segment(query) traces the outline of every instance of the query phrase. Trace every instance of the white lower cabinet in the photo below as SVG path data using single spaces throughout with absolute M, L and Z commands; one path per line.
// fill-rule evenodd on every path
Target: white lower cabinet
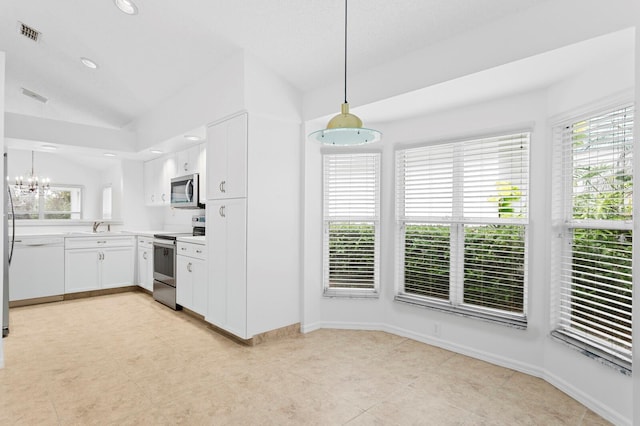
M 135 236 L 125 237 L 77 237 L 65 239 L 65 293 L 71 293 L 134 285 L 134 264 L 135 250 L 134 246 Z
M 153 291 L 153 239 L 146 237 L 138 237 L 137 262 L 138 272 L 137 281 L 137 285 L 149 291 Z
M 206 319 L 211 323 L 242 338 L 249 338 L 247 330 L 247 297 L 246 274 L 246 198 L 209 201 L 207 205 L 207 248 L 210 254 L 209 269 L 210 284 L 209 305 L 209 314 Z
M 208 309 L 208 274 L 206 260 L 206 245 L 183 242 L 178 241 L 177 245 L 176 268 L 176 302 L 183 307 L 206 317 Z

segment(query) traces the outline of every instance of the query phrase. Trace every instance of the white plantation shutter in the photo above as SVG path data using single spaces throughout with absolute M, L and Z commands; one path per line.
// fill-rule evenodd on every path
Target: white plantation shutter
M 559 303 L 555 336 L 588 350 L 626 369 L 630 369 L 632 345 L 632 243 L 633 213 L 632 206 L 633 106 L 627 106 L 583 119 L 576 120 L 558 129 L 557 157 L 562 160 L 564 173 L 557 181 L 561 193 L 556 202 L 564 203 L 558 208 L 561 213 L 563 247 L 559 271 Z
M 355 295 L 375 292 L 378 286 L 379 252 L 380 168 L 380 153 L 359 153 L 357 154 L 324 154 L 323 161 L 324 188 L 323 192 L 324 238 L 324 282 L 325 294 L 344 294 Z
M 512 134 L 397 150 L 396 155 L 396 212 L 398 224 L 398 265 L 400 288 L 397 300 L 420 304 L 522 326 L 526 325 L 526 232 L 528 220 L 529 156 L 529 132 Z

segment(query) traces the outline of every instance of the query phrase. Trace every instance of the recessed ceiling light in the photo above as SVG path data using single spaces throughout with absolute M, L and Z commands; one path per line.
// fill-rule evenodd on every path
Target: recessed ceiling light
M 57 147 L 52 145 L 43 145 L 41 146 L 43 149 L 50 150 L 57 150 Z
M 134 15 L 138 13 L 138 9 L 136 5 L 130 0 L 114 0 L 115 5 L 123 12 L 126 14 L 130 15 Z
M 107 157 L 115 157 L 116 155 L 117 154 L 109 153 L 104 153 L 103 155 Z
M 156 150 L 151 150 L 151 153 L 156 154 L 162 154 L 163 152 L 164 151 Z
M 187 140 L 192 141 L 199 141 L 202 139 L 198 136 L 194 135 L 186 135 L 183 137 Z
M 80 59 L 83 64 L 87 67 L 91 69 L 97 69 L 98 67 L 98 65 L 93 61 L 92 60 L 85 57 L 81 57 Z

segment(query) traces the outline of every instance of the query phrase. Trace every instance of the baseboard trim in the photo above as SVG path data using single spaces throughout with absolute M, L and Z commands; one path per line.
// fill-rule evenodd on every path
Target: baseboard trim
M 57 295 L 53 296 L 41 297 L 36 298 L 17 300 L 9 302 L 9 308 L 11 308 L 41 304 L 54 302 L 58 302 L 64 300 L 64 295 Z
M 138 285 L 132 285 L 130 286 L 120 287 L 88 291 L 73 293 L 68 293 L 64 295 L 64 300 L 74 300 L 91 297 L 122 293 L 128 292 L 137 291 Z

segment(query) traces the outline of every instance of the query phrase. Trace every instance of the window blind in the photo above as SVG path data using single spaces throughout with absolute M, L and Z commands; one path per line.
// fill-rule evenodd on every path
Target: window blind
M 399 284 L 398 300 L 426 305 L 518 324 L 526 323 L 526 232 L 528 221 L 529 153 L 529 132 L 512 134 L 404 149 L 396 151 L 396 212 L 398 227 Z
M 358 154 L 324 154 L 323 161 L 324 187 L 323 191 L 324 231 L 324 284 L 325 294 L 336 290 L 343 293 L 367 291 L 371 292 L 378 289 L 379 247 L 380 171 L 380 153 L 360 153 Z
M 558 331 L 630 365 L 632 345 L 632 242 L 633 212 L 632 207 L 633 107 L 627 106 L 575 121 L 563 126 L 559 134 L 565 173 L 562 184 L 565 197 L 563 229 L 564 250 L 560 261 Z

